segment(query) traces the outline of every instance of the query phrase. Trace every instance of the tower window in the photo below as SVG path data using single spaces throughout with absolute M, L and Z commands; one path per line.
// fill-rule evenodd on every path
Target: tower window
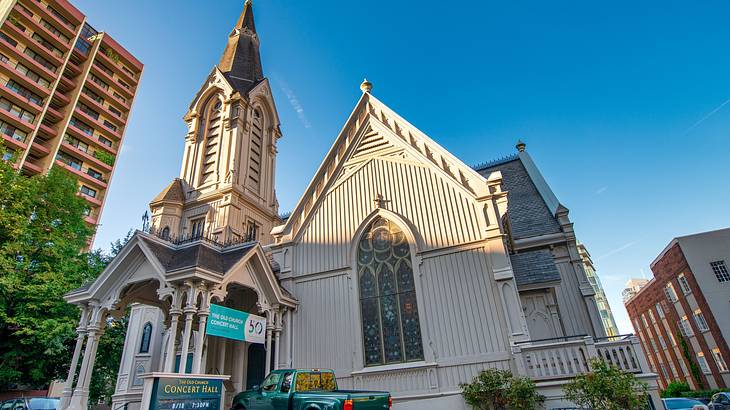
M 250 220 L 249 220 L 246 225 L 246 241 L 254 241 L 258 239 L 258 226 L 254 221 Z
M 248 183 L 251 188 L 258 190 L 260 186 L 262 153 L 264 130 L 264 120 L 261 112 L 257 107 L 253 113 L 252 127 L 249 152 Z
M 148 322 L 144 326 L 140 346 L 139 353 L 148 353 L 150 345 L 152 333 L 152 324 Z
M 192 238 L 197 238 L 202 237 L 204 231 L 205 225 L 205 218 L 199 218 L 191 220 L 191 229 L 190 234 Z
M 170 229 L 167 225 L 166 227 L 164 227 L 162 231 L 161 236 L 164 239 L 169 239 L 170 235 Z

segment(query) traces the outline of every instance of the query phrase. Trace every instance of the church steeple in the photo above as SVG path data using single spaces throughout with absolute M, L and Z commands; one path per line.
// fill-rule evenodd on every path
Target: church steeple
M 235 26 L 229 36 L 227 44 L 218 66 L 232 84 L 243 94 L 249 91 L 264 78 L 259 49 L 259 40 L 255 29 L 253 9 L 251 0 L 246 0 L 243 10 Z

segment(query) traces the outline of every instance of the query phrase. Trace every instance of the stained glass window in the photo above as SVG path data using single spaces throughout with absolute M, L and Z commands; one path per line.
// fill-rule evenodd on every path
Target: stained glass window
M 358 245 L 357 263 L 360 297 L 365 365 L 369 366 L 423 360 L 423 351 L 409 243 L 401 229 L 395 224 L 383 218 L 379 218 L 371 224 L 363 235 Z

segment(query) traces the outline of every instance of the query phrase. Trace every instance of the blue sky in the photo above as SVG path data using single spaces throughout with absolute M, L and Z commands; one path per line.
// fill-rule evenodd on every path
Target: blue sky
M 520 137 L 563 204 L 568 207 L 578 235 L 592 254 L 623 333 L 631 331 L 619 294 L 628 277 L 650 276 L 649 263 L 674 236 L 730 226 L 728 168 L 730 148 L 729 25 L 730 3 L 722 1 L 594 2 L 397 2 L 256 0 L 254 4 L 265 72 L 271 80 L 284 134 L 278 150 L 277 191 L 282 212 L 292 209 L 360 95 L 359 84 L 366 75 L 375 85 L 372 93 L 465 162 L 474 164 L 512 153 Z M 242 9 L 243 1 L 74 1 L 97 29 L 108 32 L 147 65 L 95 243 L 100 248 L 138 226 L 149 201 L 178 174 L 185 130 L 182 118 L 192 97 L 221 55 L 228 34 Z

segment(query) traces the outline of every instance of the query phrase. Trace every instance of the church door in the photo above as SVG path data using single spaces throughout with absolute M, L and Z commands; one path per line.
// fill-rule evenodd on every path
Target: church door
M 562 336 L 562 332 L 559 321 L 557 317 L 556 307 L 553 302 L 554 299 L 550 290 L 543 289 L 537 291 L 525 292 L 520 295 L 530 335 L 531 340 L 547 339 Z
M 263 344 L 251 344 L 248 349 L 248 353 L 246 385 L 246 389 L 249 390 L 254 386 L 261 385 L 261 383 L 265 377 L 266 350 Z

